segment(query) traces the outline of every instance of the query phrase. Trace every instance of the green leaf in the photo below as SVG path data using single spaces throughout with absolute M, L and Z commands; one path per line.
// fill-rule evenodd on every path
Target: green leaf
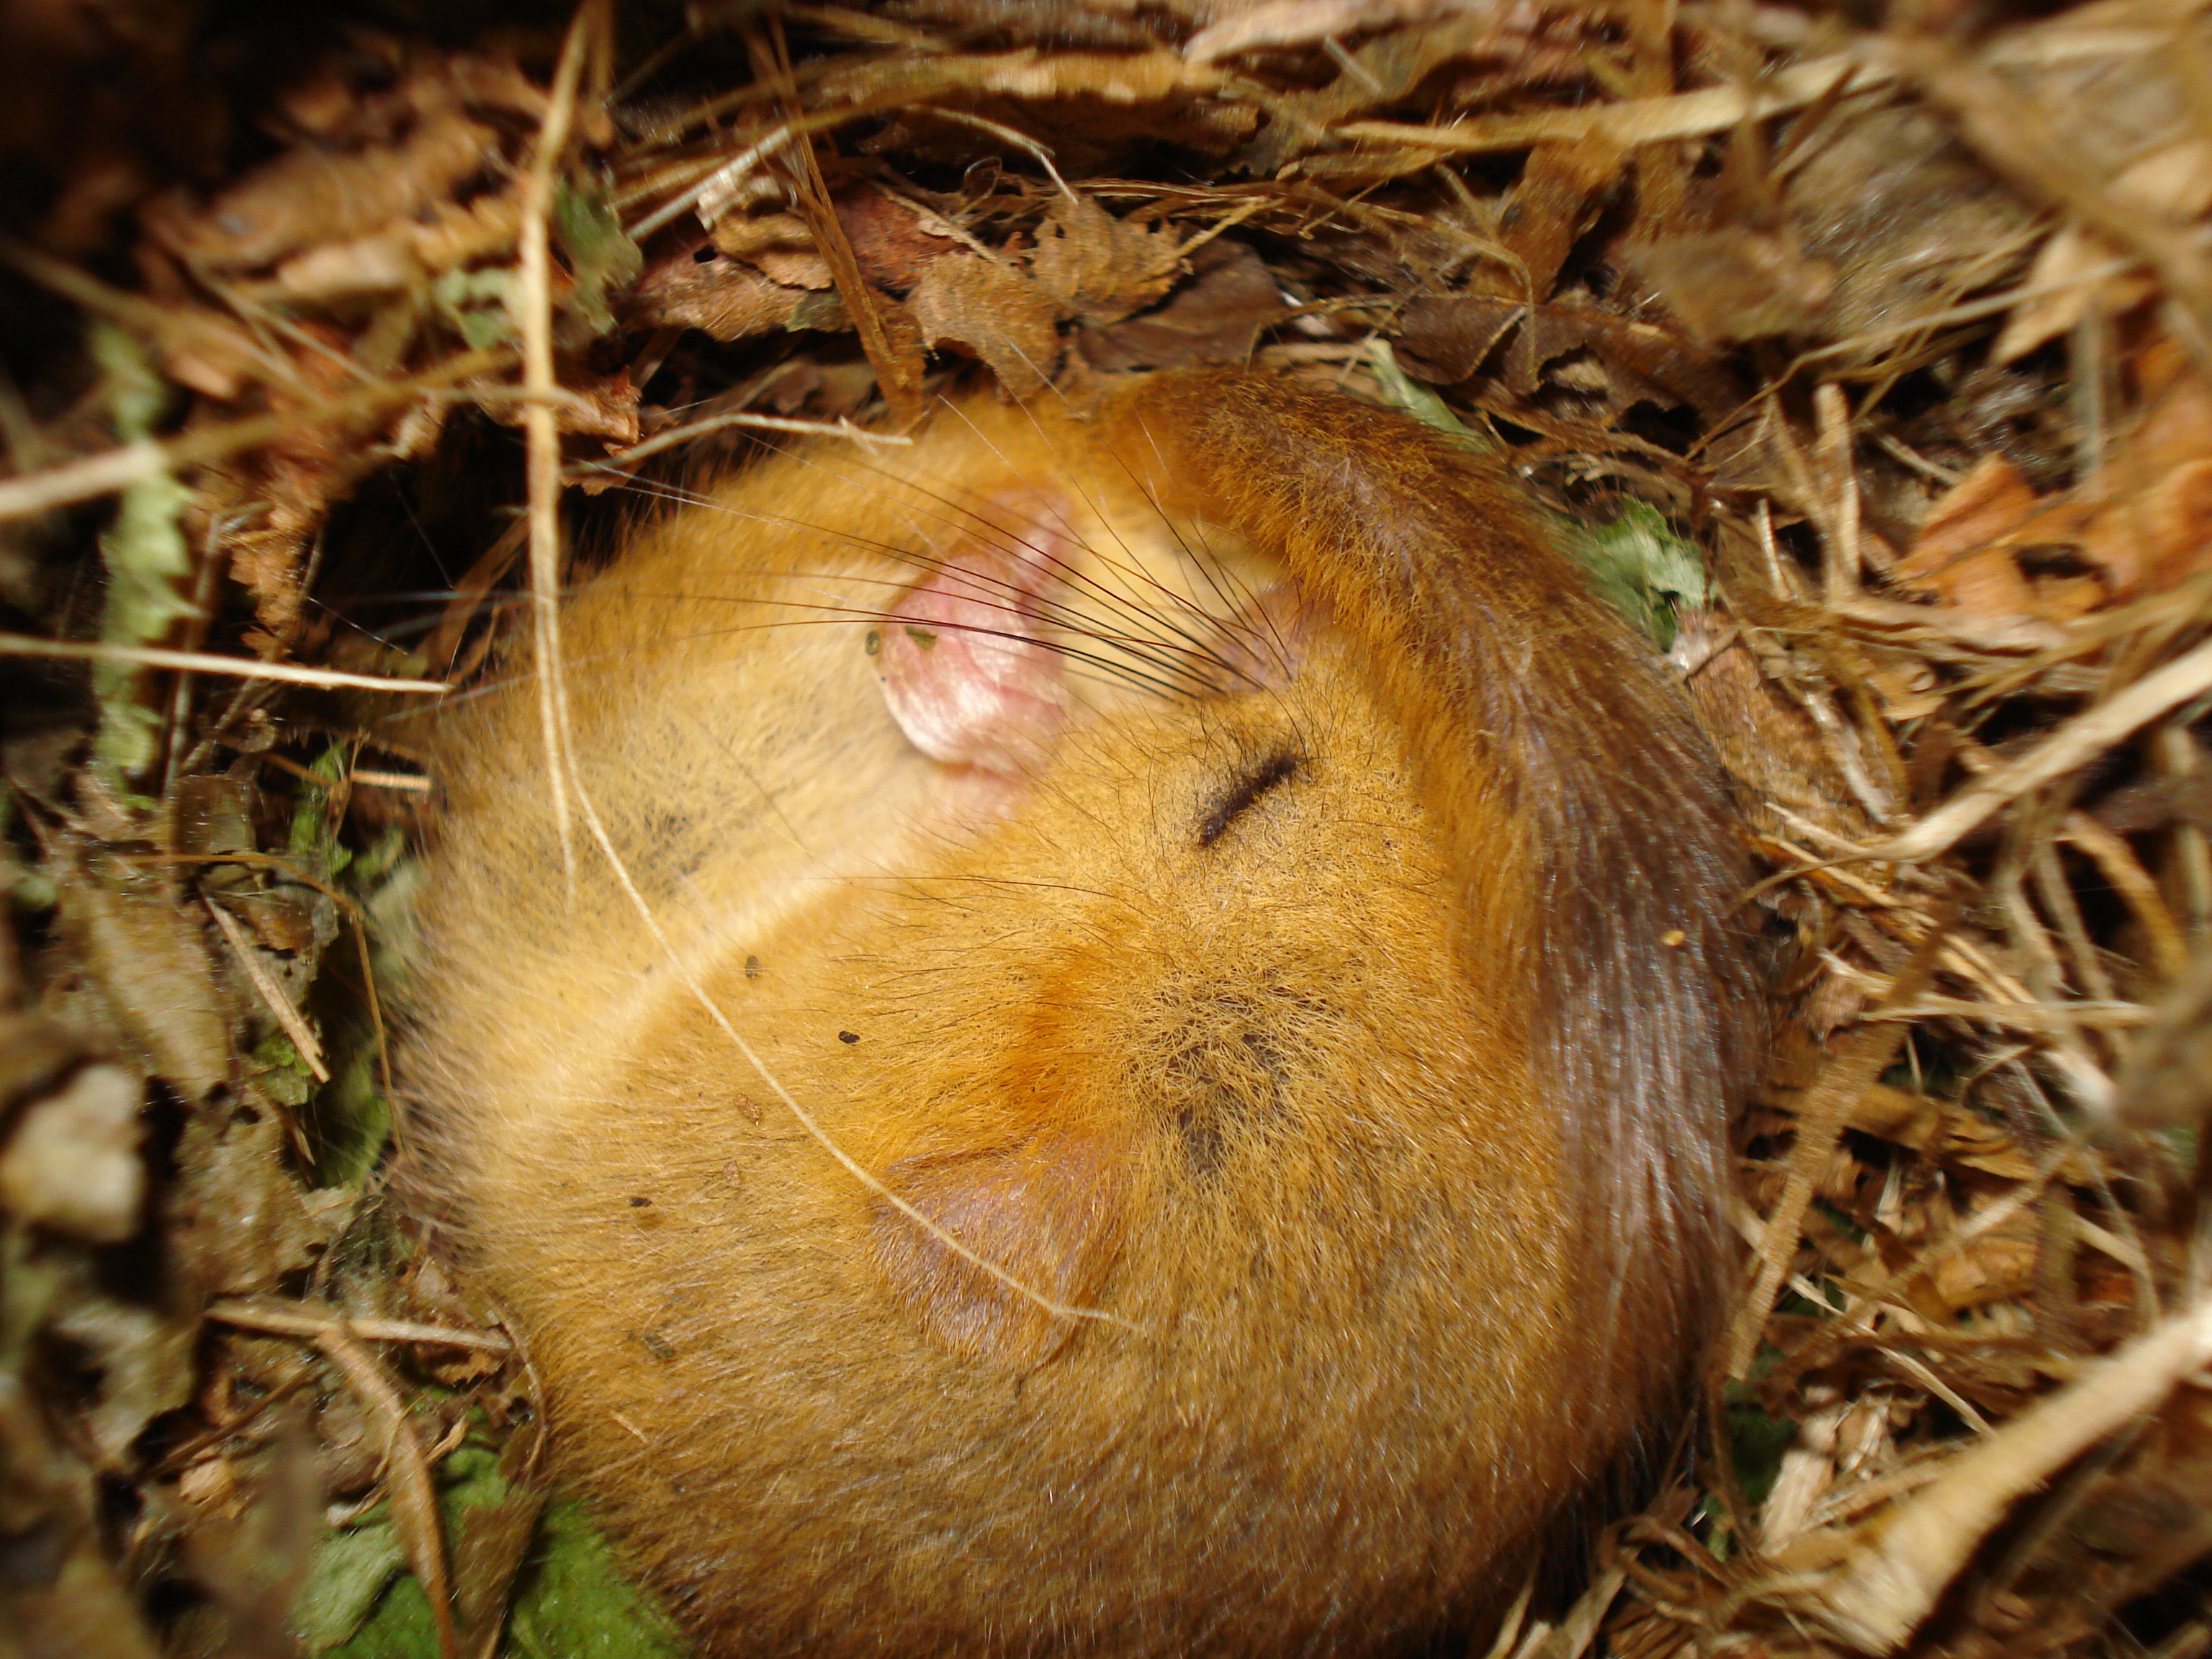
M 315 1097 L 312 1115 L 316 1149 L 313 1174 L 317 1186 L 352 1189 L 359 1187 L 376 1164 L 390 1136 L 392 1123 L 390 1103 L 380 1085 L 377 1055 L 373 1047 L 365 1046 L 344 1064 Z
M 599 191 L 565 185 L 556 193 L 551 222 L 576 281 L 566 303 L 584 320 L 594 338 L 612 330 L 615 319 L 608 298 L 611 291 L 624 288 L 635 280 L 644 265 L 641 250 L 623 230 L 618 216 Z
M 338 839 L 330 810 L 332 791 L 349 763 L 346 749 L 334 744 L 311 763 L 302 779 L 288 836 L 287 851 L 295 860 L 307 859 L 319 866 L 313 872 L 327 879 L 337 878 L 352 860 L 353 854 Z
M 1696 544 L 1678 534 L 1656 508 L 1642 501 L 1629 501 L 1618 519 L 1595 527 L 1562 524 L 1559 544 L 1585 568 L 1595 591 L 1665 651 L 1674 644 L 1679 609 L 1704 605 L 1709 592 L 1702 555 Z
M 547 1505 L 518 1581 L 499 1653 L 506 1659 L 688 1659 L 691 1650 L 663 1607 L 624 1575 L 611 1548 L 579 1504 L 567 1499 Z M 336 1659 L 436 1659 L 437 1643 L 429 1603 L 419 1583 L 402 1566 L 386 1505 L 380 1504 L 359 1526 L 330 1535 L 319 1548 L 307 1589 L 295 1608 L 295 1626 L 308 1651 L 329 1653 Z M 471 1443 L 453 1452 L 440 1468 L 440 1510 L 449 1541 L 465 1527 L 464 1511 L 503 1504 L 514 1495 L 490 1449 Z
M 1782 1458 L 1796 1435 L 1796 1424 L 1770 1416 L 1759 1404 L 1756 1392 L 1748 1383 L 1730 1382 L 1724 1393 L 1724 1409 L 1736 1475 L 1747 1503 L 1754 1509 L 1764 1503 L 1779 1474 Z
M 1487 434 L 1466 425 L 1437 393 L 1408 376 L 1396 361 L 1391 343 L 1377 337 L 1368 341 L 1367 350 L 1377 378 L 1389 400 L 1420 421 L 1443 433 L 1468 449 L 1482 453 L 1493 453 L 1498 447 Z
M 99 541 L 107 577 L 100 638 L 109 644 L 141 645 L 160 639 L 177 619 L 191 612 L 176 584 L 189 574 L 191 560 L 180 520 L 191 492 L 173 477 L 163 472 L 128 487 L 119 496 L 114 518 Z M 136 801 L 129 781 L 152 765 L 159 752 L 161 716 L 147 700 L 144 671 L 129 664 L 104 662 L 93 665 L 92 683 L 100 717 L 91 758 L 95 775 L 112 793 Z M 170 406 L 170 391 L 147 348 L 125 331 L 106 324 L 94 327 L 90 348 L 104 374 L 103 388 L 116 434 L 125 442 L 150 439 Z
M 509 1619 L 508 1652 L 534 1659 L 686 1659 L 691 1650 L 663 1607 L 624 1574 L 611 1548 L 580 1504 L 568 1499 L 549 1506 L 542 1526 L 540 1555 Z
M 328 1533 L 317 1546 L 307 1583 L 294 1609 L 294 1627 L 304 1648 L 316 1653 L 337 1646 L 359 1630 L 389 1585 L 404 1570 L 404 1553 L 392 1530 L 386 1509 L 380 1505 L 364 1523 Z M 429 1627 L 429 1610 L 425 1599 L 420 1607 L 426 1633 Z M 429 1650 L 436 1649 L 433 1635 Z
M 508 308 L 512 272 L 503 267 L 476 271 L 450 270 L 437 277 L 431 287 L 432 300 L 470 347 L 483 350 L 514 342 L 519 336 Z
M 258 1091 L 284 1107 L 295 1109 L 304 1104 L 313 1092 L 313 1079 L 290 1038 L 280 1031 L 271 1033 L 258 1044 L 252 1055 L 252 1083 Z

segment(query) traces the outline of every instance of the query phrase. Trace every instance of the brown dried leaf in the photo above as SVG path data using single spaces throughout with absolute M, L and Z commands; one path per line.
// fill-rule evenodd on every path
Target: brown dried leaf
M 1474 374 L 1507 331 L 1520 321 L 1525 307 L 1515 301 L 1474 296 L 1431 296 L 1415 300 L 1407 307 L 1393 343 L 1400 363 L 1410 373 L 1433 384 L 1455 384 Z
M 323 300 L 398 289 L 511 247 L 520 227 L 519 205 L 514 191 L 481 197 L 465 204 L 445 202 L 368 237 L 313 247 L 281 263 L 266 289 L 255 293 L 284 301 Z
M 1180 245 L 1171 226 L 1158 225 L 1148 228 L 1110 217 L 1091 197 L 1056 198 L 1029 259 L 1029 271 L 1037 283 L 1060 303 L 1060 313 L 1087 325 L 1102 326 L 1118 322 L 1164 295 L 1173 283 L 1180 260 Z
M 561 426 L 564 432 L 604 438 L 616 447 L 635 444 L 640 437 L 639 392 L 626 369 L 580 384 L 565 381 L 562 389 L 577 401 L 563 408 Z
M 2020 471 L 2002 456 L 1990 455 L 1933 505 L 1905 558 L 1896 567 L 1895 578 L 1905 586 L 1936 593 L 1948 604 L 1979 617 L 2039 615 L 2037 597 L 2008 552 L 2021 526 L 2034 516 L 2039 502 Z
M 272 286 L 281 298 L 295 301 L 322 301 L 404 289 L 422 280 L 426 272 L 405 235 L 389 232 L 353 240 L 323 244 L 283 261 L 276 271 Z
M 416 256 L 427 270 L 435 275 L 512 247 L 521 226 L 519 190 L 482 195 L 465 204 L 440 203 L 404 228 Z
M 1348 33 L 1431 22 L 1471 13 L 1483 16 L 1490 28 L 1534 21 L 1536 9 L 1516 0 L 1260 0 L 1260 3 L 1214 8 L 1220 19 L 1188 41 L 1183 54 L 1193 64 L 1204 64 L 1243 52 L 1309 45 Z
M 100 1376 L 98 1399 L 85 1418 L 93 1448 L 102 1468 L 112 1472 L 128 1465 L 131 1446 L 155 1417 L 181 1407 L 191 1398 L 195 1376 L 194 1356 L 197 1333 L 191 1322 L 168 1320 L 148 1310 L 113 1301 L 104 1295 L 82 1291 L 64 1297 L 47 1328 L 78 1348 Z
M 939 260 L 926 269 L 906 305 L 926 348 L 949 343 L 967 347 L 988 365 L 1011 395 L 1024 398 L 1046 386 L 1060 352 L 1054 307 L 1036 283 L 1017 271 L 965 251 Z
M 1850 1127 L 1915 1150 L 1925 1150 L 1933 1141 L 1939 1130 L 1944 1110 L 1942 1101 L 1878 1083 L 1869 1086 L 1852 1109 Z
M 695 328 L 726 342 L 775 330 L 809 325 L 799 320 L 799 307 L 811 297 L 805 289 L 780 286 L 745 263 L 720 256 L 703 242 L 698 248 L 678 252 L 657 264 L 642 276 L 636 288 L 636 321 L 647 325 Z M 838 321 L 823 320 L 818 326 L 843 328 L 842 307 L 837 307 Z M 702 261 L 697 256 L 702 250 L 710 256 Z
M 1619 139 L 1600 131 L 1571 142 L 1539 144 L 1533 148 L 1500 222 L 1499 238 L 1519 261 L 1526 284 L 1522 298 L 1547 298 L 1574 243 L 1589 227 L 1605 195 L 1619 184 L 1627 146 Z
M 1563 369 L 1577 391 L 1609 393 L 1619 408 L 1648 398 L 1664 407 L 1685 406 L 1715 422 L 1740 408 L 1743 392 L 1731 375 L 1690 337 L 1668 328 L 1585 307 L 1528 305 L 1507 299 L 1462 295 L 1419 298 L 1407 307 L 1395 343 L 1407 370 L 1436 384 L 1451 384 L 1472 375 L 1503 342 L 1502 376 L 1510 390 L 1525 398 L 1538 392 L 1548 371 L 1555 376 Z
M 2017 550 L 2040 545 L 2071 545 L 2102 569 L 2112 593 L 2121 596 L 2166 591 L 2212 566 L 2212 387 L 2194 373 L 2162 372 L 2160 353 L 2153 352 L 2144 379 L 2170 374 L 2138 426 L 2097 474 L 2068 496 L 2039 501 L 2018 471 L 2001 457 L 1990 456 L 1936 503 L 1896 575 L 1905 584 L 1937 593 L 1962 611 L 1982 617 L 2026 616 L 2061 623 L 2096 607 L 2106 597 L 2101 585 L 2080 579 L 2032 583 L 2014 561 Z
M 1625 257 L 1640 277 L 1662 298 L 1671 313 L 1700 340 L 1711 343 L 1753 340 L 1776 335 L 1809 332 L 1819 323 L 1834 293 L 1837 272 L 1831 263 L 1805 255 L 1793 234 L 1734 228 L 1671 237 L 1632 250 Z
M 1242 157 L 1258 172 L 1271 173 L 1324 137 L 1328 129 L 1365 112 L 1401 104 L 1449 62 L 1466 64 L 1454 90 L 1462 104 L 1502 103 L 1519 88 L 1547 79 L 1580 79 L 1576 41 L 1556 46 L 1528 33 L 1536 15 L 1520 8 L 1496 7 L 1460 16 L 1441 16 L 1420 27 L 1378 32 L 1351 52 L 1336 54 L 1343 70 L 1324 88 L 1284 95 L 1270 106 L 1273 118 Z M 1362 144 L 1359 159 L 1387 173 L 1405 170 L 1404 162 L 1372 145 Z
M 2119 252 L 2105 238 L 2079 224 L 2069 224 L 2044 245 L 2023 283 L 2025 288 L 2051 289 L 2016 307 L 1990 354 L 1995 363 L 2008 363 L 2071 328 L 2094 304 L 2107 313 L 2125 308 L 2155 292 L 2154 284 L 2138 272 L 2124 272 L 2097 281 L 2082 280 L 2094 267 L 2112 262 Z M 2113 195 L 2139 212 L 2184 222 L 2193 221 L 2212 209 L 2212 140 L 2193 138 L 2160 148 L 2130 163 L 2109 185 Z
M 489 126 L 449 109 L 426 118 L 403 143 L 342 155 L 301 145 L 252 173 L 198 214 L 171 202 L 148 214 L 148 229 L 188 262 L 214 270 L 241 270 L 270 264 L 300 250 L 357 240 L 442 202 L 497 155 L 497 136 Z
M 826 258 L 810 249 L 769 246 L 759 249 L 748 256 L 750 262 L 777 284 L 817 293 L 834 287 L 834 277 Z
M 1097 99 L 1108 104 L 1127 106 L 1191 102 L 1221 88 L 1222 76 L 1171 51 L 1115 53 L 1023 49 L 998 53 L 928 55 L 902 54 L 862 61 L 823 76 L 817 95 L 820 104 L 869 103 L 888 107 L 955 94 L 998 93 L 1020 100 Z M 1247 107 L 1241 115 L 1247 125 L 1255 113 Z
M 813 239 L 804 221 L 790 212 L 777 211 L 762 214 L 726 216 L 714 221 L 708 234 L 715 250 L 735 258 L 750 258 L 765 249 L 779 246 L 793 251 L 813 252 Z
M 1085 356 L 1097 367 L 1111 371 L 1243 362 L 1250 357 L 1261 330 L 1289 309 L 1276 279 L 1249 246 L 1218 240 L 1200 250 L 1191 261 L 1198 277 L 1159 309 L 1081 336 Z
M 0 1150 L 0 1204 L 19 1220 L 99 1243 L 118 1243 L 137 1233 L 144 1197 L 145 1171 L 139 1152 L 145 1083 L 136 1070 L 110 1062 L 82 1066 L 63 1085 L 23 1109 Z
M 162 882 L 106 854 L 81 857 L 61 881 L 62 933 L 74 951 L 125 1040 L 149 1070 L 166 1081 L 188 1103 L 203 1099 L 229 1078 L 230 1022 L 197 916 L 179 908 Z
M 273 1291 L 283 1275 L 307 1267 L 327 1243 L 343 1212 L 321 1202 L 312 1207 L 283 1160 L 288 1133 L 278 1109 L 249 1091 L 235 1107 L 214 1103 L 193 1114 L 176 1149 L 179 1176 L 161 1204 L 174 1267 L 199 1297 Z
M 2143 371 L 2147 381 L 2170 374 L 2138 427 L 2075 497 L 2093 505 L 2077 535 L 2081 551 L 2107 571 L 2116 592 L 2125 594 L 2165 591 L 2212 566 L 2212 386 L 2195 372 L 2172 373 L 2162 348 Z M 2048 534 L 2046 541 L 2075 538 Z
M 301 318 L 292 324 L 292 332 L 321 343 L 323 350 L 304 339 L 293 349 L 285 380 L 264 381 L 270 413 L 295 417 L 285 436 L 209 468 L 198 476 L 201 511 L 227 528 L 222 544 L 231 560 L 231 574 L 252 597 L 261 627 L 279 641 L 288 638 L 301 603 L 299 584 L 306 550 L 332 507 L 358 480 L 386 459 L 376 444 L 382 422 L 329 419 L 329 404 L 357 387 L 348 333 L 332 324 Z M 216 425 L 217 412 L 202 410 L 194 424 Z
M 930 264 L 962 248 L 958 240 L 928 230 L 915 210 L 877 191 L 843 193 L 834 199 L 836 209 L 862 273 L 876 287 L 902 292 L 910 289 Z
M 1929 1280 L 1948 1310 L 1955 1312 L 2021 1295 L 2034 1288 L 2040 1219 L 2032 1210 L 2020 1212 L 1972 1240 L 1963 1249 L 1941 1255 L 1929 1273 Z

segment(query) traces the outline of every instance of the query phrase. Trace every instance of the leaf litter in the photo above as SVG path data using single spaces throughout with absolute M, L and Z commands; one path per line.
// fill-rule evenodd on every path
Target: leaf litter
M 2212 1086 L 2212 285 L 2204 255 L 2212 20 L 2190 0 L 2103 0 L 2023 14 L 1373 0 L 1024 7 L 925 0 L 885 10 L 585 6 L 565 31 L 521 9 L 477 38 L 234 22 L 220 49 L 268 71 L 188 86 L 191 41 L 52 36 L 53 73 L 139 86 L 176 141 L 125 125 L 92 143 L 43 95 L 0 124 L 12 179 L 0 507 L 6 934 L 0 949 L 0 1437 L 14 1639 L 29 1654 L 660 1654 L 682 1650 L 580 1513 L 545 1485 L 529 1370 L 388 1191 L 396 1119 L 374 982 L 391 979 L 425 779 L 376 686 L 473 675 L 507 613 L 609 536 L 623 491 L 726 465 L 763 427 L 852 431 L 966 377 L 1020 396 L 1095 371 L 1248 361 L 1401 406 L 1509 465 L 1560 519 L 1605 592 L 1670 654 L 1744 785 L 1784 1033 L 1768 1085 L 1737 1129 L 1747 1267 L 1698 1442 L 1640 1515 L 1608 1529 L 1579 1602 L 1516 1613 L 1498 1653 L 2196 1655 L 2212 1650 L 2204 1128 Z

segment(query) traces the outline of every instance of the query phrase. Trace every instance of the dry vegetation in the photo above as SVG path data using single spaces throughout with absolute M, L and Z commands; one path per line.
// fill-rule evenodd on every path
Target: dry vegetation
M 1024 394 L 1096 372 L 1245 359 L 1330 379 L 1466 432 L 1584 525 L 1606 585 L 1670 647 L 1746 782 L 1789 1033 L 1768 1091 L 1741 1130 L 1747 1267 L 1700 1442 L 1644 1516 L 1607 1534 L 1590 1589 L 1561 1620 L 1529 1609 L 1498 1652 L 2202 1655 L 2212 1643 L 2212 1322 L 2198 1224 L 2212 1040 L 2212 22 L 2191 0 L 2112 0 L 2023 18 L 1946 0 L 1845 15 L 1809 3 L 1417 0 L 902 0 L 883 5 L 493 7 L 459 20 L 398 8 L 292 20 L 98 0 L 45 0 L 6 16 L 0 487 L 0 877 L 12 905 L 0 963 L 0 1585 L 18 1604 L 0 1638 L 34 1655 L 672 1652 L 574 1515 L 541 1489 L 528 1370 L 386 1199 L 391 1097 L 373 986 L 427 783 L 389 725 L 402 700 L 477 674 L 502 616 L 546 598 L 637 496 L 778 432 L 899 422 L 957 377 Z

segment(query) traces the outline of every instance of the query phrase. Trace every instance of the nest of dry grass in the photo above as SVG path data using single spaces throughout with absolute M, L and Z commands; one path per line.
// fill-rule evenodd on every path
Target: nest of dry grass
M 632 496 L 769 434 L 905 419 L 954 376 L 989 376 L 1016 397 L 1091 372 L 1244 360 L 1330 379 L 1468 432 L 1581 522 L 1601 582 L 1668 645 L 1747 783 L 1789 1035 L 1740 1140 L 1748 1261 L 1698 1452 L 1644 1515 L 1607 1533 L 1589 1590 L 1559 1620 L 1518 1617 L 1499 1653 L 2202 1654 L 2212 1642 L 2212 1328 L 2197 1220 L 2212 1067 L 2212 24 L 2192 0 L 2106 0 L 2015 21 L 1970 7 L 1901 5 L 1875 27 L 1810 5 L 1545 5 L 1497 0 L 909 0 L 885 6 L 489 8 L 482 17 L 279 20 L 60 0 L 0 21 L 9 50 L 0 495 L 5 935 L 0 938 L 0 1576 L 29 1654 L 676 1652 L 580 1518 L 543 1490 L 528 1373 L 383 1197 L 393 1104 L 373 988 L 426 781 L 390 722 L 395 706 L 475 672 L 501 617 L 588 559 Z

